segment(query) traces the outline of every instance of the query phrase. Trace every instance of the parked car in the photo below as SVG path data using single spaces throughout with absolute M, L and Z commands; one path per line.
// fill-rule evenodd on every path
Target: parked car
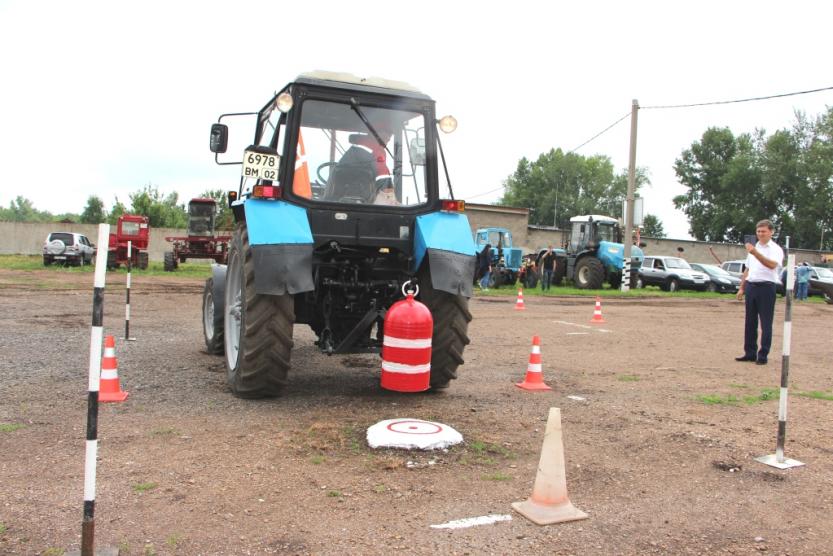
M 690 263 L 692 269 L 702 272 L 708 275 L 710 280 L 706 286 L 706 290 L 711 292 L 730 293 L 734 293 L 738 291 L 741 279 L 731 274 L 722 268 L 715 265 L 702 263 Z
M 658 286 L 663 290 L 673 292 L 683 288 L 703 291 L 707 288 L 710 280 L 707 274 L 694 270 L 685 260 L 678 257 L 666 256 L 646 256 L 642 263 L 637 281 L 637 288 L 644 287 L 649 285 Z
M 746 268 L 745 265 L 745 259 L 743 260 L 737 260 L 725 261 L 719 266 L 724 270 L 730 274 L 738 278 L 741 278 Z
M 47 237 L 44 243 L 43 250 L 43 260 L 45 267 L 55 263 L 76 266 L 82 266 L 85 264 L 92 264 L 96 252 L 95 247 L 86 236 L 77 233 L 69 232 L 52 232 Z

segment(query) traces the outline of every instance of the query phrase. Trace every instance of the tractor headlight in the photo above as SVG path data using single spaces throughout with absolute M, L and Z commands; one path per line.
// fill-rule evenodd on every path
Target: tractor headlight
M 454 117 L 450 115 L 446 115 L 439 120 L 439 126 L 441 130 L 445 133 L 450 133 L 456 130 L 457 126 L 457 121 Z
M 279 95 L 276 100 L 276 106 L 281 113 L 287 113 L 293 106 L 294 102 L 292 97 L 289 93 L 285 92 Z

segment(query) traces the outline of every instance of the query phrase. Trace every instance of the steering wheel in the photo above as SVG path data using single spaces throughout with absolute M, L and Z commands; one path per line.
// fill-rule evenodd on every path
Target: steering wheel
M 326 184 L 328 180 L 324 179 L 321 174 L 322 170 L 326 168 L 330 168 L 336 165 L 338 162 L 325 162 L 318 167 L 316 171 L 319 183 Z M 329 171 L 328 176 L 329 178 Z

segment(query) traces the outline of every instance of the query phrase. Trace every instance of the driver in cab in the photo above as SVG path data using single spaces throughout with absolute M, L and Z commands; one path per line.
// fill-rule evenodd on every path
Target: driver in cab
M 344 154 L 338 164 L 355 165 L 366 164 L 372 166 L 375 182 L 375 193 L 373 204 L 382 205 L 399 205 L 394 192 L 391 174 L 386 162 L 386 151 L 385 146 L 390 140 L 392 133 L 389 129 L 382 128 L 377 130 L 381 143 L 372 134 L 356 133 L 350 135 L 348 139 L 351 146 Z

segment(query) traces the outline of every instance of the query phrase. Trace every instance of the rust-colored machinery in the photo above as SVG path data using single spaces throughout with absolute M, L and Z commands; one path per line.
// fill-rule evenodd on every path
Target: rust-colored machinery
M 179 263 L 183 263 L 188 259 L 212 259 L 219 264 L 226 264 L 228 252 L 228 243 L 232 236 L 215 235 L 215 221 L 217 213 L 217 205 L 215 200 L 210 198 L 194 198 L 189 202 L 188 213 L 188 237 L 166 237 L 165 240 L 172 243 L 172 250 L 164 253 L 164 270 L 170 272 L 175 270 Z
M 110 233 L 108 244 L 107 269 L 115 269 L 122 265 L 128 265 L 128 242 L 130 242 L 130 266 L 142 269 L 147 269 L 149 259 L 147 250 L 149 239 L 149 220 L 146 216 L 125 214 L 118 218 L 116 233 Z

